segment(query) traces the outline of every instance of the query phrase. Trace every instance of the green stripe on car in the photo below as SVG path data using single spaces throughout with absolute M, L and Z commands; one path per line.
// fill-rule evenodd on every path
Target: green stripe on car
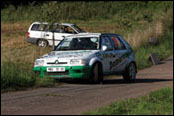
M 43 77 L 50 77 L 57 78 L 55 77 L 60 78 L 82 78 L 86 79 L 89 78 L 91 71 L 92 67 L 90 66 L 44 66 L 40 67 L 35 67 L 32 69 L 36 72 L 39 72 L 40 74 L 41 79 Z M 51 68 L 49 67 L 53 68 L 60 67 L 65 67 L 65 72 L 47 72 L 47 68 Z

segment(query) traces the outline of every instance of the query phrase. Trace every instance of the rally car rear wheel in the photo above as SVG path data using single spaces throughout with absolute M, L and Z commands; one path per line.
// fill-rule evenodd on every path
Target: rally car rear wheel
M 129 82 L 135 82 L 136 78 L 136 65 L 134 63 L 130 63 L 128 67 L 126 69 L 124 74 L 123 75 L 124 80 L 128 81 Z
M 99 83 L 103 82 L 103 73 L 101 65 L 98 63 L 94 64 L 94 65 L 92 69 L 91 76 L 90 80 L 95 83 Z

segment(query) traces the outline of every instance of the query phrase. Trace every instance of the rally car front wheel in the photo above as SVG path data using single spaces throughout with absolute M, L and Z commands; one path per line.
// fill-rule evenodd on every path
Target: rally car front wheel
M 103 81 L 103 72 L 102 67 L 99 63 L 95 63 L 92 68 L 90 79 L 91 81 L 95 83 L 99 83 Z
M 136 78 L 136 66 L 133 62 L 131 63 L 130 63 L 128 67 L 126 69 L 124 74 L 123 75 L 123 79 L 126 81 L 131 82 L 135 82 Z

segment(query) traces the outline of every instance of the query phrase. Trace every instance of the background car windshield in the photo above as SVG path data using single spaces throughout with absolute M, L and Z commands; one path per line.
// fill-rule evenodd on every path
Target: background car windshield
M 72 25 L 72 27 L 80 33 L 86 32 L 84 31 L 77 26 L 76 25 Z
M 87 38 L 66 38 L 57 46 L 56 51 L 72 50 L 95 50 L 99 49 L 99 38 L 97 37 L 89 37 Z

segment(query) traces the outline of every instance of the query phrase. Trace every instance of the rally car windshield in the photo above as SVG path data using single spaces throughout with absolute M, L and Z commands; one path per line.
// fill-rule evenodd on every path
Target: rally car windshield
M 98 50 L 99 48 L 99 38 L 97 37 L 87 37 L 83 38 L 66 38 L 63 40 L 62 41 L 56 48 L 55 50 L 58 51 L 75 50 Z

